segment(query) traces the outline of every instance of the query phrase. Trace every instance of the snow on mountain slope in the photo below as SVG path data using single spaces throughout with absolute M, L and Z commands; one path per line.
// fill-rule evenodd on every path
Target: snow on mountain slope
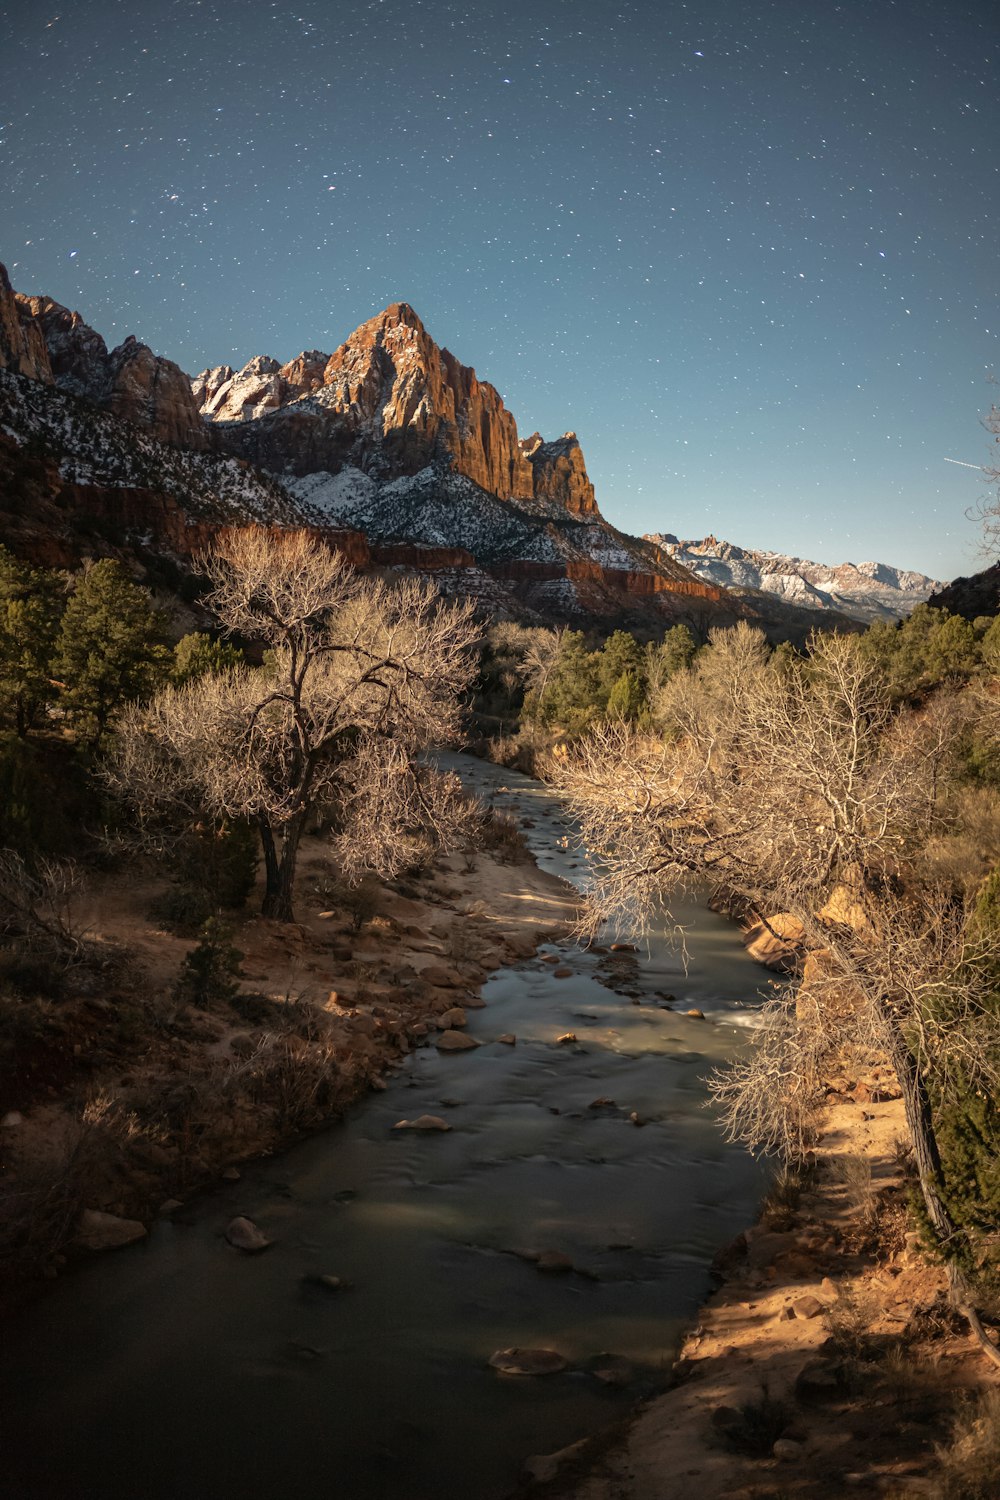
M 65 484 L 94 485 L 115 489 L 159 489 L 175 499 L 191 517 L 225 521 L 253 520 L 275 524 L 302 524 L 303 512 L 278 483 L 235 458 L 181 449 L 157 441 L 130 423 L 98 409 L 74 395 L 5 370 L 0 370 L 0 429 L 21 445 L 29 444 L 57 462 Z
M 699 576 L 727 588 L 758 590 L 770 593 L 789 603 L 819 611 L 836 611 L 861 621 L 905 618 L 917 604 L 924 601 L 942 585 L 925 575 L 875 562 L 849 563 L 831 566 L 764 550 L 746 549 L 710 536 L 698 541 L 683 541 L 670 534 L 648 534 L 646 539 Z

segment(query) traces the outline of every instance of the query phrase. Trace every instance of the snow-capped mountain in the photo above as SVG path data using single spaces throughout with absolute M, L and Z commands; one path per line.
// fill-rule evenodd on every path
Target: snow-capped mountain
M 686 542 L 669 533 L 647 534 L 645 539 L 698 576 L 729 589 L 766 592 L 797 606 L 824 612 L 835 611 L 866 623 L 876 619 L 902 619 L 943 585 L 925 575 L 875 562 L 847 563 L 831 566 L 770 551 L 743 548 L 712 537 Z

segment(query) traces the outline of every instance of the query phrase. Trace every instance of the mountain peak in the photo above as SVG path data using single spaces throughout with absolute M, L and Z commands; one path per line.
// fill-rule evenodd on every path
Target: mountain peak
M 357 328 L 329 357 L 314 350 L 281 367 L 258 357 L 236 374 L 227 366 L 204 372 L 192 383 L 195 397 L 226 447 L 273 471 L 337 473 L 347 464 L 381 480 L 414 475 L 431 464 L 443 464 L 499 498 L 533 502 L 581 516 L 598 516 L 596 501 L 576 435 L 572 431 L 548 443 L 538 434 L 522 443 L 514 419 L 497 390 L 434 341 L 409 303 L 396 301 Z
M 680 541 L 670 534 L 653 534 L 645 537 L 700 577 L 726 587 L 757 590 L 776 595 L 791 603 L 820 611 L 837 611 L 867 623 L 874 619 L 903 619 L 941 585 L 924 575 L 873 562 L 846 563 L 830 566 L 765 550 L 742 548 L 711 535 L 699 540 Z
M 370 319 L 369 323 L 387 327 L 404 326 L 410 327 L 416 332 L 423 334 L 426 330 L 421 320 L 411 305 L 404 301 L 390 303 L 381 313 Z

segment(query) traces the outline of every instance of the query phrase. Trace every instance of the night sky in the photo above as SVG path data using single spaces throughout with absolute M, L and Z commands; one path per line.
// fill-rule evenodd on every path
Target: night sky
M 523 434 L 577 430 L 604 515 L 625 530 L 716 536 L 831 562 L 874 558 L 946 578 L 979 567 L 977 527 L 964 514 L 988 488 L 980 473 L 945 462 L 990 463 L 997 455 L 981 425 L 1000 369 L 1000 4 L 921 0 L 747 3 L 723 0 L 515 0 L 487 5 L 425 0 L 224 4 L 208 0 L 69 0 L 60 11 L 26 0 L 0 7 L 0 253 L 15 286 L 74 306 L 113 344 L 131 332 L 188 369 L 334 346 L 391 300 L 410 301 L 434 337 L 500 389 Z

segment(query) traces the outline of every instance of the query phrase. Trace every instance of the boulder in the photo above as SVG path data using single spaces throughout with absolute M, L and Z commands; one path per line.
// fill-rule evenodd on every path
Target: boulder
M 147 1230 L 141 1222 L 123 1218 L 113 1214 L 86 1208 L 80 1215 L 75 1236 L 75 1243 L 88 1250 L 101 1251 L 116 1248 L 136 1242 L 147 1236 Z
M 809 1320 L 814 1318 L 825 1312 L 825 1305 L 816 1296 L 808 1295 L 797 1300 L 792 1306 L 796 1319 Z
M 238 1216 L 230 1221 L 225 1230 L 225 1237 L 229 1244 L 242 1251 L 249 1253 L 258 1253 L 269 1247 L 273 1242 L 264 1235 L 252 1220 L 243 1216 Z
M 480 1045 L 477 1041 L 465 1033 L 457 1030 L 446 1030 L 439 1035 L 435 1044 L 438 1050 L 444 1052 L 456 1052 L 475 1048 Z
M 461 988 L 463 984 L 461 976 L 453 969 L 438 965 L 429 965 L 420 970 L 420 977 L 425 982 L 437 988 Z
M 502 1374 L 517 1376 L 540 1376 L 557 1373 L 567 1368 L 568 1362 L 562 1355 L 553 1350 L 541 1348 L 520 1348 L 514 1347 L 495 1351 L 488 1361 L 489 1365 Z
M 460 1007 L 452 1007 L 441 1015 L 438 1019 L 438 1025 L 441 1030 L 460 1029 L 466 1027 L 467 1021 L 464 1009 Z
M 412 1120 L 402 1119 L 393 1126 L 393 1130 L 406 1130 L 432 1132 L 436 1131 L 443 1132 L 449 1131 L 453 1128 L 439 1116 L 424 1114 Z

